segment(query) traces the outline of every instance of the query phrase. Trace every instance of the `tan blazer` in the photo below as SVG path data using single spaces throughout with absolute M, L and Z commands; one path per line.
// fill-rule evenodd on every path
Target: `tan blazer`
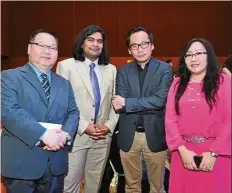
M 74 143 L 75 148 L 81 149 L 85 148 L 94 147 L 105 147 L 111 140 L 111 136 L 114 130 L 118 120 L 118 115 L 114 111 L 112 104 L 112 97 L 114 96 L 115 92 L 116 67 L 112 64 L 104 65 L 100 65 L 101 70 L 102 74 L 102 80 L 103 84 L 101 94 L 101 103 L 98 116 L 97 123 L 106 125 L 111 131 L 107 136 L 105 140 L 93 141 L 88 135 L 84 134 L 85 130 L 89 124 L 89 123 L 93 123 L 94 115 L 94 97 L 92 89 L 91 82 L 89 76 L 89 69 L 87 65 L 83 62 L 78 61 L 73 58 L 69 58 L 58 63 L 56 71 L 57 73 L 65 78 L 70 81 L 73 88 L 74 93 L 77 105 L 80 111 L 80 120 L 78 129 L 78 133 L 75 138 Z

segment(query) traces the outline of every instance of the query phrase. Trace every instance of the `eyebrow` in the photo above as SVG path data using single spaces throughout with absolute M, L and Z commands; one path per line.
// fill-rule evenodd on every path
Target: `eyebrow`
M 46 44 L 46 45 L 48 44 L 42 41 L 38 40 L 37 42 L 41 44 Z M 49 46 L 57 46 L 57 44 L 52 44 Z
M 150 42 L 150 40 L 144 40 L 146 41 L 142 41 L 141 43 L 131 43 L 131 45 L 134 44 L 140 44 Z
M 88 37 L 85 39 L 89 39 L 98 40 L 102 40 L 103 41 L 102 37 L 101 39 L 96 39 L 92 37 Z
M 193 51 L 206 51 L 204 49 L 200 48 L 196 49 Z M 194 52 L 192 51 L 187 51 L 190 52 Z

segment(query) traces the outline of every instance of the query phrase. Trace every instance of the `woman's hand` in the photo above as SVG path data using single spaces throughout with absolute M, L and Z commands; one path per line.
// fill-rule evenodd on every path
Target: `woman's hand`
M 194 156 L 198 155 L 194 152 L 189 150 L 184 146 L 180 146 L 178 149 L 181 157 L 182 162 L 185 168 L 191 170 L 198 170 L 198 169 L 194 161 Z
M 208 172 L 213 170 L 213 168 L 215 164 L 217 158 L 212 156 L 211 157 L 211 152 L 203 152 L 202 154 L 203 158 L 199 168 L 199 170 Z

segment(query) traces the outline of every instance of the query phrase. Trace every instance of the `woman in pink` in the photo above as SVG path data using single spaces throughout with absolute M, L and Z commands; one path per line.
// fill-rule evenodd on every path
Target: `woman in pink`
M 165 121 L 166 129 L 166 137 L 169 149 L 172 151 L 172 158 L 170 176 L 169 193 L 231 193 L 231 77 L 219 73 L 215 54 L 211 45 L 207 40 L 198 38 L 189 41 L 184 50 L 181 58 L 178 72 L 179 77 L 175 79 L 170 89 L 168 97 Z M 202 156 L 202 160 L 198 169 L 193 156 Z

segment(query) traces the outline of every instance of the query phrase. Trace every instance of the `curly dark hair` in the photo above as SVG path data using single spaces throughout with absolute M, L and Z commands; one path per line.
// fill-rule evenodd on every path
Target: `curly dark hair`
M 103 47 L 102 52 L 99 57 L 98 64 L 101 65 L 108 65 L 110 60 L 109 59 L 108 50 L 107 50 L 105 34 L 103 30 L 98 26 L 96 26 L 92 25 L 87 27 L 80 32 L 75 41 L 73 51 L 73 56 L 75 60 L 84 61 L 85 61 L 85 57 L 83 53 L 82 45 L 86 38 L 93 34 L 97 32 L 101 33 L 103 38 Z
M 194 42 L 200 42 L 205 47 L 207 54 L 207 67 L 205 76 L 203 80 L 203 84 L 202 91 L 204 93 L 206 101 L 210 109 L 210 112 L 216 104 L 216 99 L 218 88 L 219 90 L 220 76 L 219 69 L 216 56 L 214 52 L 213 48 L 211 44 L 208 40 L 201 38 L 195 38 L 191 40 L 190 40 L 185 47 L 180 57 L 179 67 L 177 73 L 180 78 L 178 84 L 177 93 L 176 91 L 175 100 L 175 110 L 178 115 L 180 114 L 179 103 L 180 98 L 181 98 L 185 91 L 187 87 L 188 83 L 190 79 L 191 73 L 188 69 L 185 62 L 185 55 L 186 53 Z

